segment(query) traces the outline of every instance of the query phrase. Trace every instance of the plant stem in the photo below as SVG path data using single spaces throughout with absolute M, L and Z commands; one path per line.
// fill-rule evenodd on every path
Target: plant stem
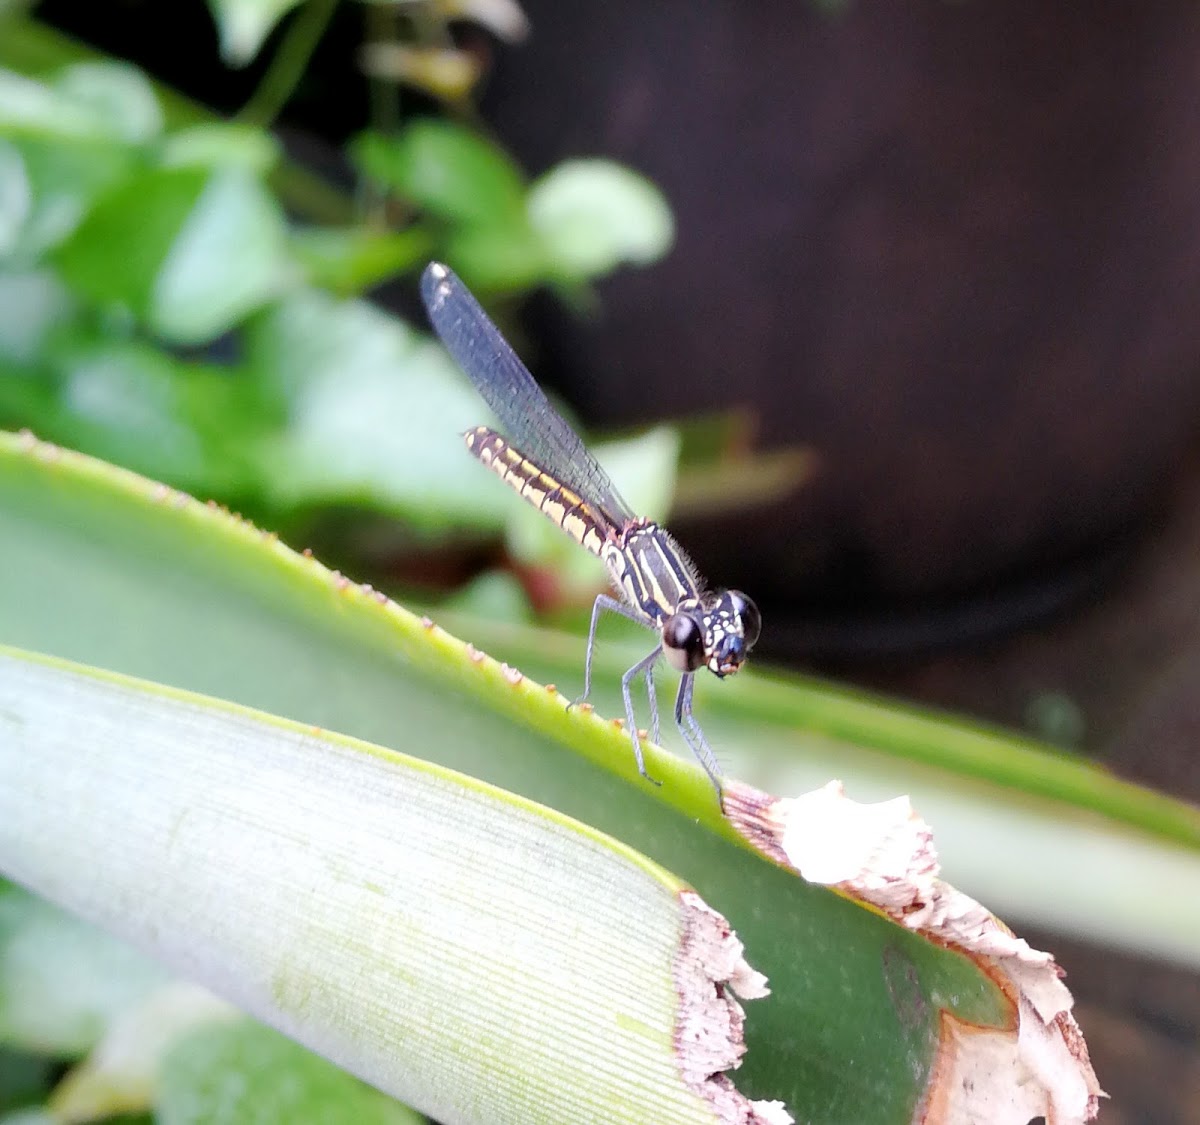
M 308 0 L 291 21 L 284 38 L 258 88 L 237 116 L 242 123 L 263 127 L 270 127 L 296 89 L 327 26 L 339 0 Z

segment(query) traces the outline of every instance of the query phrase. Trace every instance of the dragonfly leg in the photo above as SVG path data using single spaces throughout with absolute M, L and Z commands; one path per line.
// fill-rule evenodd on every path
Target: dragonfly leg
M 649 709 L 651 718 L 650 741 L 656 744 L 660 744 L 660 721 L 654 677 L 654 663 L 646 667 L 644 674 L 645 678 Z
M 625 604 L 607 595 L 601 594 L 596 599 L 593 606 L 585 656 L 585 679 L 583 693 L 568 705 L 568 709 L 583 703 L 589 698 L 591 687 L 591 673 L 596 631 L 600 616 L 604 611 L 614 612 L 638 623 L 644 623 L 642 618 Z
M 715 787 L 719 800 L 723 798 L 720 766 L 692 712 L 693 681 L 695 676 L 691 673 L 685 673 L 681 680 L 675 706 L 675 720 L 680 731 L 688 745 Z
M 641 776 L 655 785 L 662 783 L 650 776 L 645 767 L 643 752 L 638 735 L 636 718 L 630 685 L 634 679 L 640 675 L 645 675 L 649 683 L 654 665 L 662 653 L 661 643 L 653 651 L 627 671 L 623 676 L 621 682 L 622 693 L 626 711 L 626 716 L 638 770 Z M 655 725 L 657 729 L 657 714 L 655 710 Z

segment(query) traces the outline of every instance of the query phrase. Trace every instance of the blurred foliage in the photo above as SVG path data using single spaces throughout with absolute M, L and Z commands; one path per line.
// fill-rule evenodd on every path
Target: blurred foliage
M 305 220 L 302 202 L 278 194 L 287 160 L 259 120 L 265 101 L 283 102 L 316 43 L 315 8 L 327 19 L 329 4 L 212 0 L 225 61 L 242 65 L 255 55 L 280 20 L 290 21 L 249 111 L 231 123 L 192 109 L 183 121 L 174 95 L 128 63 L 90 57 L 47 67 L 46 32 L 27 15 L 0 10 L 0 61 L 26 60 L 28 70 L 0 69 L 0 428 L 30 428 L 41 437 L 105 458 L 201 496 L 216 498 L 286 532 L 302 517 L 344 505 L 401 517 L 426 537 L 453 527 L 497 528 L 496 504 L 450 434 L 485 419 L 481 407 L 439 347 L 399 317 L 361 300 L 369 290 L 397 278 L 409 285 L 430 258 L 446 259 L 502 315 L 529 289 L 549 284 L 577 301 L 591 281 L 624 263 L 645 263 L 664 253 L 673 237 L 670 213 L 656 189 L 634 173 L 599 159 L 566 162 L 532 182 L 509 156 L 477 128 L 461 88 L 453 96 L 410 67 L 394 79 L 450 104 L 451 117 L 420 116 L 358 131 L 346 148 L 346 164 L 358 177 L 356 220 L 339 226 Z M 512 5 L 411 5 L 415 49 L 453 50 L 445 24 L 451 17 L 482 19 L 498 33 L 520 31 Z
M 493 531 L 537 515 L 501 501 L 457 441 L 455 433 L 487 419 L 485 409 L 426 330 L 366 300 L 373 289 L 398 279 L 408 289 L 431 257 L 448 261 L 502 317 L 533 287 L 550 285 L 578 304 L 590 282 L 625 263 L 646 264 L 666 251 L 673 236 L 671 214 L 657 190 L 635 173 L 600 159 L 567 162 L 533 181 L 479 126 L 470 100 L 483 71 L 477 56 L 456 49 L 447 21 L 471 19 L 504 40 L 524 34 L 524 16 L 511 0 L 413 3 L 404 8 L 408 41 L 363 51 L 362 62 L 375 86 L 416 88 L 424 116 L 392 114 L 400 99 L 375 98 L 379 120 L 347 123 L 343 166 L 357 177 L 356 191 L 346 192 L 289 161 L 269 129 L 305 71 L 337 0 L 208 0 L 226 66 L 245 66 L 266 48 L 273 52 L 258 89 L 234 120 L 222 119 L 131 65 L 64 38 L 36 18 L 36 4 L 0 3 L 0 429 L 24 429 L 240 510 L 286 534 L 320 517 L 383 516 L 401 537 L 443 536 L 454 527 Z M 147 986 L 144 972 L 128 972 L 106 939 L 0 886 L 0 1115 L 48 1121 L 39 1108 L 66 1064 L 94 1046 L 106 1007 Z M 273 1033 L 244 1022 L 202 1028 L 166 1060 L 161 1109 L 170 1120 L 300 1120 L 410 1120 L 410 1114 Z M 647 508 L 666 507 L 676 445 L 660 434 L 619 446 L 615 455 L 645 469 Z M 515 582 L 484 578 L 462 598 L 518 619 L 527 612 Z M 541 530 L 515 533 L 522 558 L 557 559 L 563 545 Z M 305 1073 L 308 1085 L 280 1090 L 272 1077 L 286 1056 L 288 1074 Z M 120 1098 L 92 1110 L 101 1116 L 121 1110 Z
M 107 934 L 0 880 L 0 1122 L 117 1120 L 116 1115 L 154 1111 L 154 1117 L 119 1117 L 123 1120 L 190 1122 L 306 1121 L 414 1124 L 424 1118 L 281 1035 L 243 1016 L 199 987 L 175 983 L 157 964 Z M 46 1117 L 35 1109 L 52 1089 Z
M 256 1121 L 267 1122 L 318 1121 L 334 1125 L 416 1125 L 426 1119 L 280 1034 L 247 1018 L 234 1022 L 203 1025 L 173 1044 L 163 1061 L 156 1115 L 166 1121 Z M 287 1083 L 277 1081 L 282 1072 L 289 1076 Z

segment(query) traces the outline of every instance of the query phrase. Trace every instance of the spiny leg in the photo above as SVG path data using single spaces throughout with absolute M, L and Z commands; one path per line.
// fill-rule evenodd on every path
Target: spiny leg
M 660 721 L 654 677 L 654 664 L 650 664 L 644 671 L 651 722 L 650 741 L 656 744 L 661 744 L 660 735 Z
M 716 758 L 708 744 L 702 731 L 692 712 L 692 699 L 694 675 L 686 672 L 681 679 L 675 707 L 675 719 L 678 727 L 685 740 L 707 774 L 716 789 L 719 799 L 723 799 L 721 779 L 722 772 Z
M 589 698 L 591 687 L 591 673 L 596 631 L 601 612 L 607 611 L 614 612 L 640 624 L 645 624 L 644 619 L 632 609 L 619 601 L 607 595 L 601 594 L 596 599 L 593 606 L 585 656 L 585 679 L 583 693 L 568 705 L 568 709 L 583 703 Z
M 689 746 L 700 760 L 706 772 L 715 783 L 722 774 L 720 766 L 705 737 L 692 709 L 694 684 L 694 676 L 688 675 L 686 684 L 681 682 L 679 695 L 676 706 L 676 721 Z M 683 725 L 686 721 L 687 730 Z
M 621 685 L 627 720 L 638 770 L 642 777 L 656 785 L 662 783 L 650 776 L 645 767 L 643 753 L 638 735 L 637 726 L 630 684 L 639 675 L 646 675 L 649 681 L 653 668 L 663 649 L 660 643 L 649 655 L 629 669 L 622 677 Z M 657 726 L 657 717 L 654 724 Z

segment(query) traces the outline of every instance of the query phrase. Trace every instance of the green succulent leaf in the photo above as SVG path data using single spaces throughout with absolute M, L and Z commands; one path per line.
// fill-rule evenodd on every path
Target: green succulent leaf
M 30 676 L 47 684 L 42 713 L 66 715 L 102 749 L 81 756 L 74 738 L 58 743 L 66 759 L 19 751 L 15 761 L 66 783 L 81 769 L 81 792 L 132 774 L 174 786 L 193 774 L 217 835 L 201 834 L 187 868 L 210 887 L 196 902 L 236 894 L 272 937 L 234 926 L 229 938 L 257 950 L 236 982 L 193 966 L 191 972 L 250 1010 L 376 1082 L 370 1035 L 347 1038 L 344 1024 L 309 1015 L 336 957 L 299 973 L 302 989 L 264 992 L 254 981 L 272 978 L 261 958 L 287 952 L 252 864 L 294 863 L 306 850 L 234 838 L 266 816 L 298 816 L 305 835 L 379 869 L 352 882 L 361 895 L 382 878 L 411 878 L 423 865 L 400 858 L 431 835 L 397 820 L 413 813 L 415 793 L 488 793 L 487 808 L 526 809 L 538 824 L 560 815 L 630 849 L 631 873 L 651 862 L 677 872 L 734 925 L 754 967 L 768 974 L 773 995 L 748 1010 L 746 1059 L 734 1082 L 749 1097 L 784 1099 L 802 1118 L 907 1121 L 927 1090 L 945 1018 L 1003 1032 L 1012 1019 L 1008 1000 L 972 961 L 765 861 L 734 834 L 697 767 L 649 746 L 647 762 L 661 789 L 638 779 L 625 733 L 512 670 L 218 511 L 97 463 L 19 438 L 0 443 L 0 608 L 9 641 L 285 715 L 291 724 L 111 677 L 25 660 L 0 676 L 8 692 L 0 709 L 38 738 L 48 724 L 27 714 Z M 739 749 L 742 772 L 775 772 L 792 791 L 804 773 L 841 774 L 882 757 L 891 729 L 915 753 L 923 795 L 954 792 L 951 743 L 938 722 L 821 689 L 750 680 L 742 689 L 753 705 L 706 701 L 702 718 L 717 746 Z M 10 815 L 3 862 L 33 886 L 48 888 L 50 875 L 30 870 L 24 841 L 42 831 L 26 818 L 60 814 L 56 807 L 14 798 Z M 1176 887 L 1196 878 L 1195 821 L 1164 801 L 1158 813 L 1176 815 L 1175 842 L 1142 830 L 1144 846 L 1175 867 Z M 133 934 L 92 878 L 68 900 L 182 966 L 183 948 L 169 943 L 161 926 Z M 529 633 L 526 665 L 578 679 L 579 642 Z M 322 861 L 273 902 L 304 917 L 326 900 L 337 925 L 361 925 L 336 893 L 297 903 L 291 889 L 325 871 L 337 879 L 345 863 Z M 347 957 L 350 976 L 376 996 L 375 943 L 332 938 Z M 72 817 L 71 842 L 95 860 L 116 836 L 102 818 Z M 624 647 L 606 645 L 597 666 L 600 702 L 607 706 Z M 201 926 L 218 925 L 223 909 L 187 915 L 191 939 L 210 950 Z M 1133 830 L 1136 790 L 1094 788 L 1112 807 L 1124 800 Z M 335 730 L 410 753 L 402 760 L 322 732 Z M 1010 746 L 1007 765 L 1049 767 L 1050 758 Z M 528 942 L 563 929 L 528 910 Z M 162 846 L 125 840 L 143 864 L 163 862 Z M 1049 768 L 1055 786 L 1090 776 L 1074 763 Z M 514 855 L 511 846 L 480 846 L 473 868 Z M 590 897 L 563 892 L 549 900 L 595 914 Z M 126 717 L 160 710 L 170 733 Z M 620 892 L 628 919 L 658 916 Z M 128 752 L 160 765 L 114 767 L 114 756 Z M 498 1004 L 499 977 L 469 991 Z M 212 863 L 217 840 L 245 860 Z M 480 893 L 450 896 L 478 914 Z M 387 957 L 387 973 L 403 975 L 410 960 Z M 354 834 L 370 822 L 385 834 L 368 842 Z M 586 861 L 564 865 L 586 879 L 596 873 Z M 422 1107 L 444 1104 L 405 1089 L 404 1095 Z M 126 791 L 122 809 L 106 813 L 133 825 Z M 69 872 L 82 866 L 71 855 L 51 857 Z M 383 1051 L 406 1075 L 404 1050 Z M 190 774 L 181 748 L 198 739 Z M 461 828 L 467 804 L 441 822 Z M 144 795 L 165 816 L 165 792 Z M 984 774 L 977 770 L 962 791 L 978 790 Z M 106 699 L 103 724 L 88 698 Z M 498 646 L 516 652 L 514 641 L 493 633 Z M 1070 816 L 1061 797 L 1052 817 Z M 987 739 L 964 737 L 976 753 Z M 856 728 L 863 743 L 843 741 Z

